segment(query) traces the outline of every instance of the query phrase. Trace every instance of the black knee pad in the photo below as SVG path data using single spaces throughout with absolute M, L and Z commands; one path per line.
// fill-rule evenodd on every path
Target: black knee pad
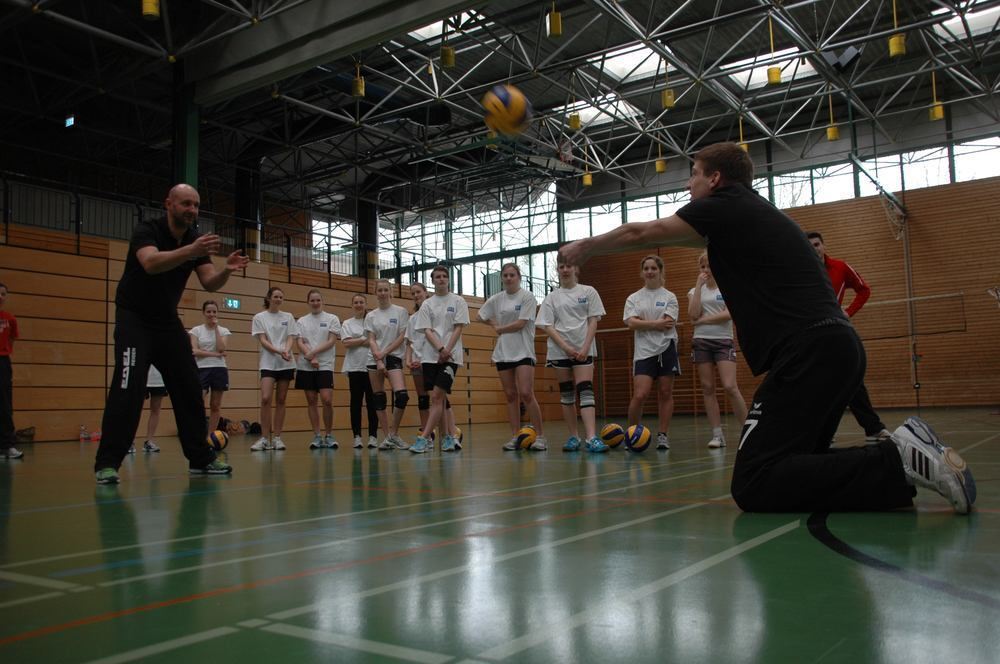
M 451 405 L 450 400 L 449 401 L 446 397 L 445 402 L 445 408 L 446 410 L 450 410 L 451 409 Z
M 394 400 L 393 404 L 395 409 L 399 409 L 401 410 L 405 409 L 409 400 L 409 395 L 407 390 L 399 390 L 394 392 Z
M 592 381 L 582 381 L 576 385 L 576 390 L 579 396 L 580 404 L 580 408 L 595 408 L 595 400 Z
M 385 411 L 387 407 L 387 397 L 385 391 L 374 392 L 374 403 L 376 411 Z
M 430 407 L 430 396 L 426 394 L 422 395 L 418 395 L 418 410 L 428 410 Z
M 560 397 L 560 403 L 564 405 L 574 405 L 575 403 L 574 385 L 573 381 L 565 381 L 559 383 Z

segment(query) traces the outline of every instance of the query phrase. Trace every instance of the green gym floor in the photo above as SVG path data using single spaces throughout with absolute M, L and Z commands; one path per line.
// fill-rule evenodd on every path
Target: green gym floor
M 190 477 L 175 440 L 161 439 L 162 454 L 138 454 L 124 461 L 121 486 L 95 486 L 91 471 L 94 446 L 75 443 L 28 445 L 23 461 L 0 461 L 0 661 L 10 664 L 44 662 L 566 662 L 1000 662 L 1000 490 L 1000 416 L 983 409 L 925 411 L 923 415 L 968 461 L 978 482 L 978 508 L 970 517 L 957 516 L 937 494 L 920 493 L 916 511 L 854 514 L 741 514 L 727 494 L 735 447 L 708 451 L 705 419 L 675 418 L 670 452 L 563 453 L 556 444 L 560 428 L 548 432 L 554 449 L 539 453 L 503 453 L 504 426 L 466 426 L 465 449 L 456 454 L 307 449 L 306 434 L 286 435 L 287 452 L 249 453 L 249 440 L 234 439 L 226 453 L 236 472 L 230 477 Z M 838 432 L 837 445 L 860 444 L 863 438 L 848 415 Z M 904 413 L 882 413 L 886 421 L 900 422 Z

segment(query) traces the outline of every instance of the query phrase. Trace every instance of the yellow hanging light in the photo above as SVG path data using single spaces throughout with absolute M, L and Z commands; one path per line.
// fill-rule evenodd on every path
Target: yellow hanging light
M 905 34 L 901 33 L 891 35 L 888 41 L 890 57 L 897 57 L 906 54 L 905 38 Z M 892 6 L 893 16 L 893 22 L 894 30 L 898 30 L 896 0 L 893 0 Z
M 773 64 L 767 68 L 767 80 L 769 85 L 776 85 L 781 83 L 781 68 L 778 66 Z M 775 49 L 774 42 L 774 36 L 772 19 L 769 13 L 768 20 L 771 56 L 773 61 Z
M 582 187 L 588 187 L 592 186 L 593 182 L 592 175 L 589 170 L 589 158 L 588 160 L 589 151 L 585 145 L 584 153 L 585 167 L 585 171 L 582 177 Z
M 674 108 L 676 101 L 674 91 L 670 88 L 669 81 L 669 73 L 668 69 L 669 65 L 664 61 L 665 80 L 666 88 L 661 91 L 661 104 L 664 109 L 667 110 Z
M 551 10 L 547 15 L 547 33 L 549 37 L 560 37 L 562 34 L 561 12 L 556 11 L 555 1 L 553 0 Z
M 451 68 L 455 67 L 456 61 L 455 49 L 448 45 L 447 36 L 445 33 L 440 50 L 440 62 L 442 68 Z
M 582 176 L 582 187 L 591 187 L 593 183 L 593 177 L 589 170 L 585 170 L 585 172 Z
M 739 117 L 739 141 L 738 146 L 746 152 L 748 152 L 748 144 L 744 140 L 743 131 L 743 127 L 742 114 Z
M 832 103 L 832 94 L 828 95 L 829 111 L 829 124 L 826 129 L 827 140 L 831 142 L 839 140 L 840 137 L 839 132 L 839 127 L 835 124 L 834 119 Z
M 148 21 L 156 21 L 160 20 L 160 0 L 142 0 L 142 17 Z
M 569 128 L 573 131 L 577 131 L 581 129 L 582 125 L 580 114 L 577 112 L 571 112 L 568 117 L 568 124 Z
M 662 146 L 658 144 L 658 158 L 656 159 L 654 164 L 656 173 L 661 174 L 666 172 L 667 168 L 667 163 L 665 159 L 663 159 L 662 152 Z
M 944 104 L 938 100 L 936 93 L 936 79 L 935 72 L 932 70 L 932 104 L 929 110 L 929 117 L 930 121 L 938 121 L 944 118 Z
M 363 98 L 365 95 L 365 82 L 363 77 L 360 72 L 360 63 L 356 63 L 356 74 L 352 82 L 352 96 L 359 98 Z

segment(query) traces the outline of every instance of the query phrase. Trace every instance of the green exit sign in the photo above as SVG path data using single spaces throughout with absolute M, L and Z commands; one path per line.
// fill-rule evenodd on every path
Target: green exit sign
M 239 298 L 231 297 L 224 297 L 224 309 L 231 310 L 241 310 L 241 301 Z

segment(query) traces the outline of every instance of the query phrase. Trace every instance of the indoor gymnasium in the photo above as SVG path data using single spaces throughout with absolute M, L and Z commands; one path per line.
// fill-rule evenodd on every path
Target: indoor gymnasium
M 0 656 L 3 662 L 704 662 L 998 662 L 1000 610 L 1000 470 L 1000 132 L 1000 1 L 668 0 L 2 0 L 0 7 Z

